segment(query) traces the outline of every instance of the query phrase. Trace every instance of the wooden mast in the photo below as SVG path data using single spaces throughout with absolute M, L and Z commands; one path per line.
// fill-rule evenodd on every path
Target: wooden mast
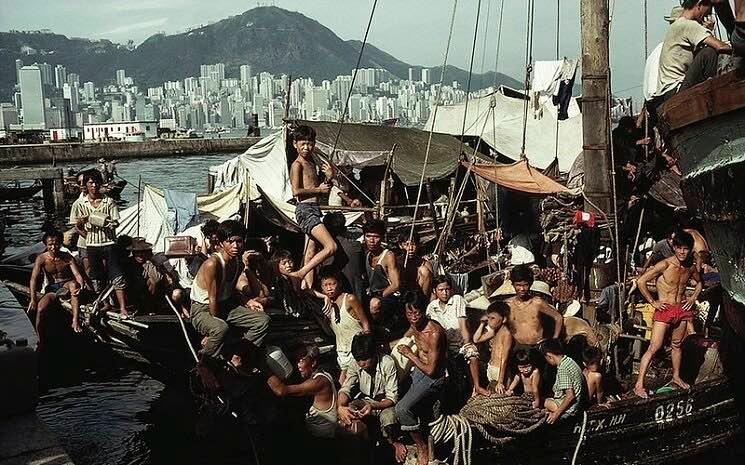
M 609 62 L 609 12 L 607 0 L 581 0 L 582 80 L 583 153 L 585 193 L 586 197 L 585 210 L 599 213 L 592 203 L 608 215 L 613 211 L 611 191 L 609 144 L 610 132 L 608 116 Z

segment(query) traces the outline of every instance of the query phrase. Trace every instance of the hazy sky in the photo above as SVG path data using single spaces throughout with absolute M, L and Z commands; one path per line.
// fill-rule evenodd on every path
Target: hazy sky
M 174 33 L 243 12 L 260 4 L 276 6 L 300 12 L 328 27 L 343 39 L 362 39 L 373 0 L 277 0 L 273 1 L 203 0 L 0 0 L 0 30 L 19 29 L 47 29 L 70 36 L 104 38 L 117 42 L 126 42 L 129 38 L 139 43 L 155 32 Z M 434 67 L 442 64 L 453 0 L 379 0 L 369 39 L 370 43 L 406 62 Z M 505 2 L 499 70 L 520 80 L 524 74 L 524 61 L 527 0 L 481 0 L 481 21 L 474 68 L 477 72 L 494 69 L 500 5 Z M 615 93 L 639 97 L 644 62 L 643 0 L 610 0 L 614 11 L 611 32 L 611 56 Z M 537 60 L 554 58 L 556 51 L 556 23 L 557 1 L 561 7 L 561 56 L 579 57 L 580 0 L 536 0 L 535 38 L 534 56 Z M 476 14 L 477 0 L 459 0 L 449 63 L 468 69 Z M 663 38 L 666 27 L 663 17 L 679 0 L 649 0 L 649 45 L 650 51 Z

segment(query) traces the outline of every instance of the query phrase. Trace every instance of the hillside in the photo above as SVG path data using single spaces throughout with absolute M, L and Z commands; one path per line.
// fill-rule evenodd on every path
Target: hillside
M 20 58 L 26 65 L 37 61 L 65 65 L 69 72 L 77 72 L 83 81 L 91 80 L 98 85 L 113 82 L 117 69 L 125 69 L 128 76 L 133 76 L 141 88 L 160 84 L 165 81 L 199 75 L 200 64 L 226 63 L 226 75 L 238 76 L 238 66 L 249 63 L 255 72 L 266 71 L 275 74 L 287 73 L 296 76 L 307 76 L 320 80 L 350 73 L 356 62 L 360 42 L 343 40 L 323 25 L 301 14 L 274 7 L 258 7 L 232 17 L 182 33 L 173 35 L 155 34 L 134 49 L 105 40 L 95 41 L 49 33 L 0 32 L 0 100 L 9 101 L 15 81 L 15 59 Z M 400 78 L 407 78 L 409 65 L 368 44 L 362 62 L 362 67 L 384 67 Z M 468 72 L 451 66 L 447 71 L 446 82 L 457 80 L 464 86 Z M 500 75 L 500 81 L 509 85 L 520 85 L 509 77 Z M 493 72 L 482 81 L 490 84 L 493 79 Z

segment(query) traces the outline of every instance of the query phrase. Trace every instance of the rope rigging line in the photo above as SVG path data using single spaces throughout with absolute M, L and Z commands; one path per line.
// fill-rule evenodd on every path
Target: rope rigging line
M 419 183 L 409 236 L 409 241 L 413 240 L 415 224 L 420 204 L 422 191 L 428 162 L 435 125 L 445 74 L 452 38 L 454 28 L 454 24 L 457 10 L 458 0 L 453 0 L 453 5 L 449 28 L 448 39 L 446 45 L 439 83 L 435 97 L 432 119 L 432 123 L 429 134 Z M 408 263 L 408 254 L 403 262 L 405 267 Z
M 465 99 L 464 111 L 460 141 L 458 152 L 459 158 L 463 152 L 466 125 L 467 119 L 470 93 L 472 78 L 474 60 L 478 36 L 478 28 L 481 10 L 481 0 L 478 0 L 477 6 L 471 54 Z M 459 200 L 454 203 L 454 191 L 451 191 L 448 206 L 446 218 L 445 229 L 438 239 L 435 249 L 435 254 L 439 254 L 441 245 L 444 245 L 443 237 L 447 236 L 449 232 L 448 226 L 454 217 L 457 210 Z M 478 150 L 488 118 L 484 118 L 484 124 L 475 149 Z M 464 177 L 462 185 L 462 190 L 471 172 L 470 165 Z
M 556 60 L 558 61 L 560 58 L 560 22 L 561 0 L 557 0 L 556 27 Z M 560 122 L 557 114 L 557 118 L 555 132 L 555 160 L 558 166 L 559 138 Z
M 495 60 L 494 91 L 496 94 L 497 90 L 497 84 L 502 32 L 504 8 L 505 0 L 502 0 L 500 6 L 499 23 L 497 35 L 496 53 Z M 499 209 L 499 186 L 495 182 L 494 189 L 494 194 L 495 206 L 494 210 L 495 224 L 495 228 L 497 236 L 497 253 L 501 254 L 501 249 L 499 241 L 500 232 Z M 493 94 L 490 107 L 492 122 L 492 135 L 495 140 L 496 138 L 496 113 L 495 115 L 496 100 Z M 495 164 L 495 179 L 497 173 L 496 162 Z M 501 269 L 501 265 L 497 262 L 499 268 Z M 495 149 L 495 154 L 497 154 Z
M 530 95 L 530 80 L 532 72 L 533 52 L 533 38 L 534 28 L 535 6 L 535 0 L 529 0 L 527 3 L 527 11 L 525 63 L 525 98 L 524 103 L 523 126 L 522 140 L 521 159 L 527 158 L 526 151 L 527 127 L 527 123 Z

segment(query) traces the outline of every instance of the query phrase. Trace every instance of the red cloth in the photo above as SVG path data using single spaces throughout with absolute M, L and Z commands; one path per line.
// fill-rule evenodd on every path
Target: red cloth
M 579 225 L 584 224 L 591 228 L 595 228 L 596 218 L 595 213 L 576 210 L 573 219 L 573 225 Z
M 653 315 L 653 321 L 666 323 L 675 326 L 683 321 L 693 321 L 693 314 L 691 310 L 684 309 L 682 305 L 678 305 L 668 304 L 664 310 L 656 310 Z

